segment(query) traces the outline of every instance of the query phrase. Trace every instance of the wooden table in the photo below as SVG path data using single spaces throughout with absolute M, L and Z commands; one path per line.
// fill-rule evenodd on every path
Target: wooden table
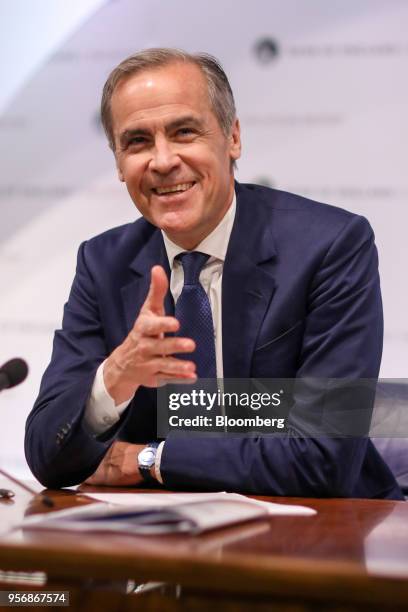
M 217 612 L 279 610 L 299 611 L 304 610 L 408 610 L 408 504 L 403 502 L 327 499 L 259 498 L 284 503 L 299 503 L 316 509 L 318 513 L 312 517 L 275 517 L 195 537 L 178 535 L 154 537 L 118 535 L 94 535 L 8 531 L 26 515 L 45 510 L 36 498 L 32 499 L 26 492 L 15 489 L 16 495 L 13 502 L 0 501 L 0 570 L 28 571 L 45 571 L 48 577 L 47 590 L 59 588 L 70 591 L 71 609 L 86 610 L 127 610 L 162 611 L 194 610 Z M 65 491 L 49 492 L 58 509 L 91 502 L 87 495 Z M 140 583 L 154 581 L 170 585 L 135 595 L 126 595 L 122 587 L 128 578 Z M 0 584 L 2 590 L 10 589 L 10 585 Z

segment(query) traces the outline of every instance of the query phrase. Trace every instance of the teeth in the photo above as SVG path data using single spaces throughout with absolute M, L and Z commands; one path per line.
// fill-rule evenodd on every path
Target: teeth
M 169 187 L 158 187 L 154 190 L 160 195 L 179 191 L 185 191 L 192 187 L 194 183 L 190 182 L 191 183 L 185 183 L 176 185 Z

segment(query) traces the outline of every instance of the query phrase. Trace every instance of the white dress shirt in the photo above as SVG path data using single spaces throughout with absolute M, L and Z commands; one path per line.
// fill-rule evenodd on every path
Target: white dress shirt
M 232 204 L 218 225 L 194 250 L 202 252 L 210 256 L 200 273 L 200 281 L 209 298 L 212 313 L 214 328 L 217 378 L 223 379 L 222 326 L 222 281 L 223 267 L 236 212 L 236 198 L 234 193 Z M 90 396 L 85 411 L 84 417 L 87 428 L 95 435 L 101 435 L 115 424 L 132 399 L 132 397 L 117 406 L 107 391 L 104 382 L 103 373 L 104 361 L 97 370 Z M 184 249 L 171 241 L 166 234 L 162 232 L 167 255 L 171 272 L 170 288 L 175 305 L 182 290 L 184 283 L 184 274 L 181 262 L 175 259 Z M 163 482 L 160 473 L 160 462 L 164 441 L 159 446 L 156 456 L 155 470 L 156 476 L 161 483 Z

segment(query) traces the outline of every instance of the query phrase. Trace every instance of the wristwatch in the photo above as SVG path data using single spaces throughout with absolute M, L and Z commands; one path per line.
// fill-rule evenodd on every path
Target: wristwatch
M 150 442 L 138 455 L 138 465 L 139 471 L 142 477 L 145 482 L 150 484 L 157 481 L 152 477 L 151 473 L 151 469 L 155 462 L 157 451 L 159 444 L 158 442 Z

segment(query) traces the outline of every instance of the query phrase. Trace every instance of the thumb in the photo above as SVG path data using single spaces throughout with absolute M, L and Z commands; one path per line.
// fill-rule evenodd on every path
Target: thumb
M 168 288 L 168 281 L 166 273 L 162 266 L 156 265 L 151 269 L 151 279 L 149 291 L 146 299 L 143 308 L 147 308 L 160 316 L 164 314 L 164 301 Z

